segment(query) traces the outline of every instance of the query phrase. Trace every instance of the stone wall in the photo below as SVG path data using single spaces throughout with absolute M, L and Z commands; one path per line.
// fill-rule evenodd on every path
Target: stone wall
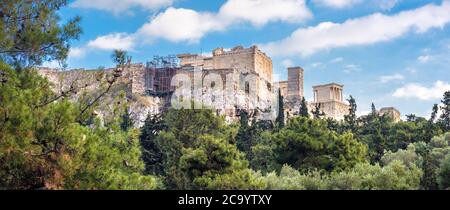
M 275 82 L 274 85 L 275 88 L 279 88 L 281 90 L 281 94 L 284 98 L 285 97 L 287 96 L 288 88 L 288 81 L 282 81 L 278 82 Z
M 324 112 L 326 118 L 331 118 L 340 121 L 340 120 L 344 120 L 344 116 L 349 114 L 349 106 L 346 104 L 342 102 L 334 101 L 330 101 L 326 102 L 323 102 L 319 103 L 313 102 L 309 104 L 311 104 L 309 110 L 311 112 L 315 109 L 316 105 L 320 104 L 320 110 Z
M 144 95 L 146 92 L 146 78 L 146 68 L 144 64 L 140 63 L 136 64 L 132 64 L 130 68 L 128 70 L 128 75 L 124 75 L 130 80 L 130 89 L 131 93 L 136 94 Z
M 199 102 L 203 106 L 216 109 L 218 113 L 225 115 L 227 121 L 237 121 L 237 116 L 236 109 L 243 109 L 251 111 L 256 110 L 265 110 L 270 109 L 274 100 L 274 95 L 272 91 L 272 87 L 269 87 L 264 79 L 260 78 L 257 74 L 251 73 L 244 73 L 235 69 L 209 69 L 211 70 L 193 71 L 184 71 L 180 70 L 177 75 L 178 81 L 174 80 L 174 84 L 184 84 L 186 81 L 190 83 L 190 90 L 185 90 L 186 86 L 180 87 L 175 87 L 174 99 L 178 101 L 188 98 L 192 98 L 195 102 Z
M 221 48 L 214 49 L 211 57 L 193 54 L 182 54 L 178 56 L 182 68 L 191 67 L 194 69 L 200 69 L 209 74 L 218 74 L 225 78 L 224 74 L 231 74 L 233 79 L 234 93 L 233 102 L 229 100 L 222 105 L 229 107 L 233 103 L 238 107 L 250 110 L 259 109 L 265 109 L 273 104 L 274 90 L 272 79 L 272 60 L 256 46 L 248 48 L 238 46 L 230 50 L 225 50 Z M 230 110 L 224 112 L 230 113 Z
M 136 127 L 142 126 L 148 114 L 157 114 L 162 110 L 163 102 L 162 98 L 147 96 L 145 94 L 145 81 L 143 76 L 145 73 L 145 68 L 143 64 L 137 63 L 139 64 L 133 64 L 128 68 L 127 68 L 108 94 L 103 98 L 103 102 L 96 111 L 97 115 L 102 118 L 110 118 L 112 101 L 120 91 L 125 91 L 128 101 L 130 110 L 129 110 Z M 82 94 L 96 94 L 105 87 L 101 87 L 101 81 L 105 82 L 105 77 L 112 73 L 113 68 L 92 70 L 78 69 L 63 71 L 63 70 L 47 68 L 39 68 L 38 70 L 39 74 L 47 78 L 51 84 L 54 92 L 58 94 L 69 90 L 72 86 L 76 89 L 75 93 L 70 95 L 71 100 L 77 101 Z
M 249 48 L 244 48 L 239 46 L 227 51 L 222 48 L 218 48 L 214 50 L 211 57 L 204 56 L 195 54 L 182 54 L 178 55 L 180 62 L 180 66 L 186 66 L 199 67 L 206 70 L 219 69 L 235 69 L 240 71 L 244 73 L 254 73 L 258 75 L 262 78 L 272 84 L 272 60 L 256 46 L 253 46 Z
M 253 46 L 252 49 L 255 62 L 255 73 L 257 73 L 260 77 L 269 82 L 272 83 L 273 79 L 273 67 L 272 60 L 264 53 L 255 46 Z
M 394 122 L 400 122 L 401 120 L 401 113 L 396 108 L 392 107 L 385 107 L 380 109 L 379 114 L 381 116 L 386 115 L 392 118 Z
M 40 68 L 38 72 L 41 75 L 45 77 L 49 80 L 52 85 L 53 91 L 57 93 L 61 93 L 67 91 L 72 87 L 79 90 L 88 91 L 94 91 L 98 89 L 100 84 L 97 81 L 103 80 L 107 74 L 111 72 L 111 69 L 101 70 L 90 70 L 78 69 L 67 71 L 63 71 L 56 69 L 44 68 Z

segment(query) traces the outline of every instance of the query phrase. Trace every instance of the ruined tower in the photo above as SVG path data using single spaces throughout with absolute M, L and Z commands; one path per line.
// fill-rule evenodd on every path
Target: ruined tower
M 300 108 L 301 101 L 304 96 L 304 70 L 300 67 L 289 67 L 288 70 L 288 81 L 279 81 L 274 84 L 280 89 L 282 97 L 284 97 L 285 107 L 284 107 L 287 115 L 292 116 L 297 115 Z
M 293 102 L 297 101 L 301 101 L 304 96 L 303 84 L 304 76 L 304 70 L 300 67 L 290 67 L 292 68 L 288 68 L 288 72 L 287 91 L 286 99 Z

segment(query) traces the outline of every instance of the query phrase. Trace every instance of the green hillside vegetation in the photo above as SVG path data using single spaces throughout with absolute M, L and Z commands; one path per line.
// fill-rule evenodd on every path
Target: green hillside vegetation
M 323 118 L 318 106 L 312 119 L 303 105 L 302 116 L 287 119 L 281 106 L 276 122 L 257 122 L 249 113 L 241 112 L 239 124 L 226 124 L 224 118 L 207 109 L 195 110 L 171 109 L 161 115 L 150 115 L 141 129 L 133 128 L 128 109 L 126 94 L 118 90 L 115 85 L 128 65 L 126 52 L 115 51 L 112 57 L 116 65 L 115 69 L 99 80 L 99 88 L 93 93 L 86 93 L 78 100 L 69 100 L 78 91 L 70 89 L 65 92 L 54 92 L 49 81 L 38 74 L 34 67 L 45 61 L 64 61 L 67 57 L 71 40 L 77 39 L 82 31 L 79 26 L 80 18 L 76 17 L 65 23 L 61 23 L 57 11 L 67 5 L 66 1 L 56 0 L 38 1 L 4 0 L 1 7 L 0 30 L 0 189 L 34 190 L 39 189 L 145 189 L 254 190 L 418 190 L 450 189 L 450 91 L 443 96 L 441 108 L 435 104 L 430 120 L 409 115 L 407 121 L 395 123 L 388 116 L 380 116 L 374 111 L 365 117 L 356 117 L 357 101 L 350 96 L 350 114 L 341 122 Z M 95 111 L 100 108 L 108 114 L 106 118 L 99 117 Z M 283 101 L 280 93 L 278 100 Z

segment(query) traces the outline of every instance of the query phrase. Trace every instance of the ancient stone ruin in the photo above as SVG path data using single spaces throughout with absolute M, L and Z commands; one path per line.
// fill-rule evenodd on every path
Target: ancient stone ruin
M 163 112 L 170 107 L 181 108 L 201 108 L 206 107 L 216 109 L 218 114 L 224 115 L 229 123 L 238 119 L 238 110 L 246 110 L 252 113 L 258 113 L 258 118 L 272 120 L 276 117 L 278 89 L 280 89 L 285 101 L 285 110 L 288 116 L 295 116 L 298 112 L 304 93 L 304 70 L 300 67 L 294 67 L 288 68 L 288 81 L 273 82 L 273 69 L 272 60 L 256 46 L 248 48 L 238 46 L 229 50 L 218 48 L 213 51 L 211 57 L 197 54 L 182 54 L 175 56 L 157 57 L 145 64 L 139 63 L 130 66 L 121 78 L 120 87 L 126 92 L 131 104 L 130 111 L 134 113 L 136 126 L 141 126 L 147 115 Z M 332 83 L 332 84 L 313 86 L 314 101 L 307 103 L 311 112 L 318 104 L 326 116 L 340 121 L 348 112 L 349 108 L 343 98 L 343 85 Z M 87 86 L 88 90 L 93 91 L 97 88 L 94 84 L 97 77 L 106 72 L 112 71 L 112 69 L 94 70 L 86 70 L 82 69 L 66 71 L 61 71 L 56 69 L 40 68 L 40 73 L 48 78 L 54 85 L 54 91 L 62 91 L 71 85 Z

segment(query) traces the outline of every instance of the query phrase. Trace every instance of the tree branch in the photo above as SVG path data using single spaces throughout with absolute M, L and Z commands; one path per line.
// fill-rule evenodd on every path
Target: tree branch
M 83 115 L 103 97 L 109 92 L 113 85 L 117 82 L 118 78 L 122 76 L 122 73 L 125 68 L 130 66 L 131 60 L 130 60 L 126 63 L 128 64 L 119 64 L 113 72 L 112 76 L 114 76 L 110 79 L 107 79 L 108 85 L 108 87 L 101 93 L 96 97 L 95 97 L 93 101 L 89 103 L 83 108 L 81 110 L 78 116 L 78 122 L 81 124 L 83 124 L 81 119 Z

